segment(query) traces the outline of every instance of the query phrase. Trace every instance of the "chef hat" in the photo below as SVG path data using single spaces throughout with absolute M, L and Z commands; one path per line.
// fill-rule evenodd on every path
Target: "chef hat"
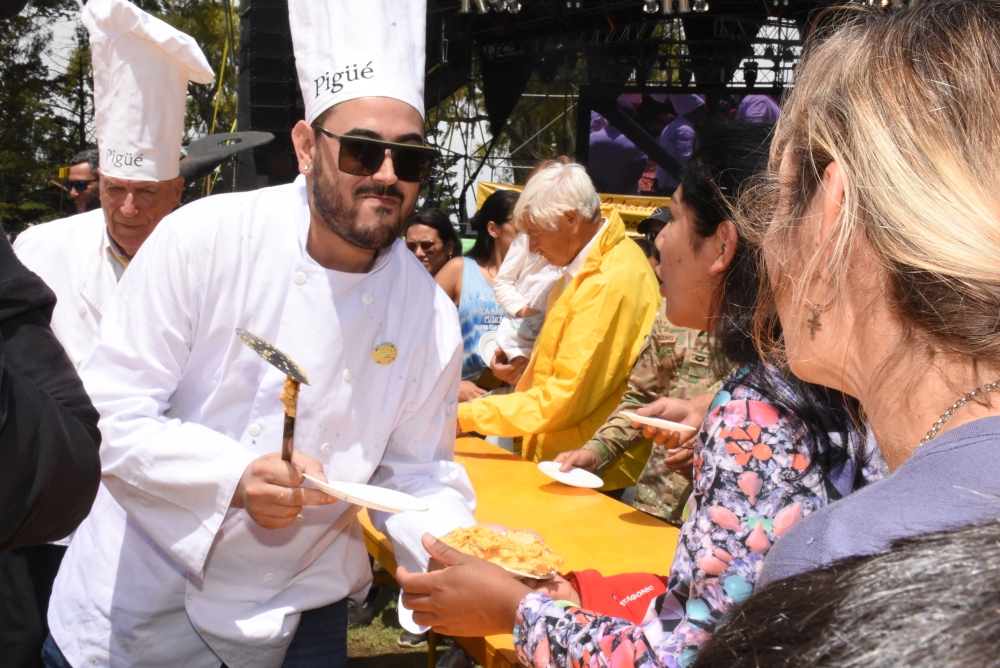
M 164 181 L 178 177 L 188 80 L 206 84 L 213 80 L 214 74 L 201 50 L 192 38 L 138 8 L 126 0 L 89 0 L 83 9 L 82 20 L 90 35 L 94 77 L 95 116 L 102 174 L 123 179 L 147 181 Z
M 390 97 L 407 103 L 424 116 L 424 85 L 426 0 L 289 0 L 289 17 L 297 70 L 305 106 L 305 121 L 310 124 L 323 112 L 338 103 L 362 97 Z

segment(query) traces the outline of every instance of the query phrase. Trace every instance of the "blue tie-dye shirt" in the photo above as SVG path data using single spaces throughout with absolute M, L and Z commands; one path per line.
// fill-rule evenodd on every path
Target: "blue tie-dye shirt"
M 483 336 L 490 333 L 495 333 L 501 320 L 506 314 L 504 309 L 496 300 L 493 287 L 486 280 L 479 269 L 475 260 L 471 258 L 463 258 L 463 280 L 458 306 L 463 342 L 462 380 L 476 380 L 489 365 L 492 349 L 487 343 L 493 339 L 490 335 L 483 342 Z

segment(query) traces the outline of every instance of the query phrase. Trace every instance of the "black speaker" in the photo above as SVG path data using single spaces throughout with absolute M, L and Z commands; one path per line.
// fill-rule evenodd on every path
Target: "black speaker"
M 274 134 L 275 139 L 268 144 L 242 155 L 237 168 L 237 190 L 245 190 L 291 182 L 299 174 L 290 135 L 293 125 L 304 118 L 304 109 L 297 79 L 289 25 L 287 0 L 243 0 L 241 13 L 240 70 L 238 86 L 237 123 L 239 130 L 265 131 Z

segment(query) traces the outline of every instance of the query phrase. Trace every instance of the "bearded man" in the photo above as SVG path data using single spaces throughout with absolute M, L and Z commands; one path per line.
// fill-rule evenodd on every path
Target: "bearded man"
M 355 506 L 303 485 L 305 473 L 323 479 L 379 485 L 421 497 L 430 511 L 371 515 L 394 542 L 396 559 L 409 568 L 427 567 L 420 536 L 472 523 L 473 492 L 463 469 L 454 463 L 455 403 L 460 376 L 461 335 L 454 307 L 398 237 L 434 155 L 423 143 L 422 94 L 425 3 L 404 0 L 334 3 L 292 0 L 288 9 L 307 118 L 292 130 L 300 177 L 290 185 L 199 200 L 164 218 L 131 264 L 105 314 L 98 340 L 81 373 L 102 419 L 104 482 L 91 516 L 78 530 L 55 584 L 49 618 L 51 633 L 44 655 L 49 665 L 226 666 L 346 666 L 346 599 L 363 600 L 371 574 Z M 283 373 L 265 363 L 235 336 L 236 327 L 253 331 L 292 357 L 312 381 L 299 395 L 292 462 L 281 460 Z

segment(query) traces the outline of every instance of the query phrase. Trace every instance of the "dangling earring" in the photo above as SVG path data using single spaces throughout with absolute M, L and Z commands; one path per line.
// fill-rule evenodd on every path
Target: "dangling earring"
M 820 305 L 814 303 L 807 299 L 805 300 L 806 304 L 812 307 L 812 316 L 806 321 L 810 327 L 810 335 L 815 336 L 817 330 L 821 329 L 823 324 L 820 320 L 820 313 L 831 306 L 834 300 L 831 298 L 827 303 Z
M 810 335 L 815 336 L 817 329 L 822 328 L 822 323 L 819 318 L 822 309 L 818 304 L 813 304 L 812 317 L 807 322 L 810 326 Z

